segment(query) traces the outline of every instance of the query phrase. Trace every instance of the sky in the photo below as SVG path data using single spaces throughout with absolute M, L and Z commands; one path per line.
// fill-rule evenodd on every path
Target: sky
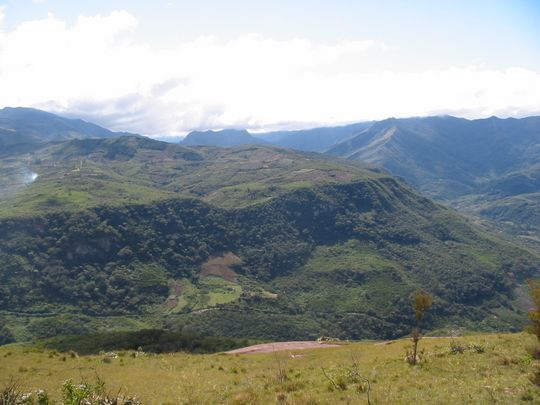
M 387 118 L 447 114 L 470 118 L 540 115 L 540 0 L 405 1 L 319 0 L 249 0 L 146 1 L 108 0 L 81 1 L 63 0 L 0 0 L 0 107 L 17 106 L 34 107 L 72 117 L 79 117 L 116 130 L 152 135 L 182 135 L 192 130 L 234 128 L 245 128 L 255 132 L 342 124 Z

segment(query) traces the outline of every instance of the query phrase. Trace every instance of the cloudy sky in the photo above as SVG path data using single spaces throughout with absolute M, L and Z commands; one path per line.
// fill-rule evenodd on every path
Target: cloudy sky
M 181 134 L 194 129 L 247 128 L 256 131 L 297 128 L 397 117 L 448 114 L 471 118 L 495 115 L 503 117 L 540 114 L 540 2 L 515 0 L 390 1 L 330 0 L 242 0 L 152 1 L 102 0 L 87 1 L 57 0 L 0 0 L 0 106 L 30 106 L 93 121 L 113 129 L 153 135 Z

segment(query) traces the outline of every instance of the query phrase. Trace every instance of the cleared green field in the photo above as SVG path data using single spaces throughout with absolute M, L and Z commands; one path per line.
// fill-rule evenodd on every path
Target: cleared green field
M 512 404 L 540 402 L 540 391 L 528 380 L 540 363 L 527 354 L 527 348 L 536 342 L 532 336 L 524 334 L 502 334 L 498 335 L 479 335 L 456 338 L 453 342 L 464 349 L 462 353 L 451 349 L 451 338 L 427 338 L 421 341 L 421 347 L 425 349 L 425 359 L 419 366 L 410 366 L 404 360 L 408 339 L 388 343 L 364 342 L 349 344 L 336 348 L 261 354 L 231 355 L 223 354 L 205 355 L 175 354 L 134 356 L 133 352 L 119 353 L 119 357 L 104 361 L 105 355 L 75 357 L 65 354 L 17 345 L 0 347 L 0 384 L 4 385 L 11 379 L 18 381 L 24 390 L 45 389 L 53 399 L 60 399 L 62 383 L 67 380 L 94 382 L 97 376 L 103 379 L 111 393 L 122 392 L 136 397 L 146 404 L 367 404 L 367 385 L 363 378 L 370 381 L 370 402 L 377 405 L 420 404 Z M 356 371 L 361 379 L 354 378 Z M 332 382 L 324 376 L 323 369 Z

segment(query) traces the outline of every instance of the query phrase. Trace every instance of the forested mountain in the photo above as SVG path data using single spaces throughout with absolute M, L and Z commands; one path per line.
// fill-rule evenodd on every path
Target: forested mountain
M 0 170 L 8 169 L 17 161 L 38 177 L 0 199 L 0 320 L 5 340 L 92 330 L 161 327 L 212 334 L 258 338 L 312 338 L 323 334 L 342 337 L 395 337 L 408 333 L 413 322 L 408 296 L 419 287 L 434 294 L 436 304 L 426 324 L 431 328 L 459 327 L 480 330 L 521 328 L 526 314 L 520 292 L 526 277 L 539 275 L 539 257 L 486 234 L 455 213 L 423 197 L 395 178 L 352 161 L 264 146 L 246 146 L 233 148 L 187 147 L 134 137 L 72 140 L 1 158 Z
M 0 149 L 22 144 L 30 144 L 73 139 L 92 138 L 104 138 L 120 136 L 125 134 L 115 133 L 99 126 L 79 119 L 70 119 L 66 118 L 40 110 L 29 108 L 11 108 L 7 107 L 0 110 Z

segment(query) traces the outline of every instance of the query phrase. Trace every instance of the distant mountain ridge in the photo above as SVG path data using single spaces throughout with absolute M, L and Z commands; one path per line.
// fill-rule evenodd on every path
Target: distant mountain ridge
M 302 130 L 276 131 L 261 133 L 251 133 L 244 129 L 230 129 L 215 131 L 210 130 L 206 131 L 192 131 L 180 143 L 184 145 L 189 145 L 193 146 L 197 145 L 218 146 L 224 147 L 246 145 L 271 145 L 303 151 L 312 152 L 322 152 L 361 130 L 365 129 L 372 125 L 372 122 L 363 122 L 342 126 L 313 128 Z
M 207 146 L 234 147 L 250 145 L 270 145 L 302 151 L 325 153 L 350 160 L 362 161 L 377 165 L 400 177 L 430 197 L 449 202 L 456 208 L 511 234 L 516 235 L 540 249 L 540 149 L 540 117 L 500 119 L 496 117 L 472 120 L 447 116 L 395 118 L 379 121 L 358 123 L 350 125 L 252 134 L 244 129 L 230 129 L 219 131 L 193 131 L 179 143 L 184 146 Z M 30 152 L 44 143 L 75 139 L 100 138 L 117 138 L 124 135 L 81 120 L 69 119 L 42 111 L 28 108 L 4 108 L 0 113 L 0 153 L 9 155 L 16 150 Z M 25 175 L 28 169 L 22 167 L 13 167 L 12 172 L 19 171 Z M 171 142 L 178 142 L 178 138 L 161 137 Z
M 253 135 L 269 142 L 274 145 L 282 147 L 311 152 L 322 152 L 358 132 L 371 126 L 373 122 L 361 122 L 348 125 L 338 126 L 333 126 L 314 128 L 302 130 L 282 131 L 277 131 L 258 134 Z
M 182 145 L 197 146 L 212 146 L 227 147 L 245 145 L 265 145 L 270 144 L 264 140 L 254 137 L 246 130 L 228 129 L 218 131 L 214 131 L 210 130 L 206 131 L 193 131 L 188 134 L 181 143 Z
M 421 191 L 434 198 L 448 201 L 460 210 L 488 219 L 491 224 L 518 236 L 540 248 L 540 150 L 540 117 L 514 118 L 503 119 L 492 117 L 486 119 L 470 120 L 448 116 L 400 119 L 388 119 L 377 123 L 329 149 L 327 153 L 353 160 L 363 161 L 382 166 L 393 174 L 401 177 Z
M 7 107 L 0 110 L 0 147 L 6 147 L 24 144 L 31 144 L 55 141 L 61 141 L 73 139 L 94 138 L 107 138 L 116 137 L 128 134 L 114 132 L 94 124 L 78 119 L 71 119 L 62 117 L 51 113 L 36 109 L 19 107 L 15 108 Z
M 500 181 L 500 177 L 508 175 L 517 171 L 528 170 L 540 161 L 540 117 L 532 117 L 520 119 L 501 119 L 494 117 L 478 120 L 469 120 L 447 116 L 437 117 L 398 119 L 389 119 L 378 122 L 347 140 L 329 149 L 327 153 L 350 159 L 366 161 L 384 166 L 394 174 L 402 176 L 414 185 L 436 197 L 449 198 L 469 193 L 478 187 L 486 187 L 489 183 Z M 435 179 L 444 179 L 445 183 L 433 184 Z

